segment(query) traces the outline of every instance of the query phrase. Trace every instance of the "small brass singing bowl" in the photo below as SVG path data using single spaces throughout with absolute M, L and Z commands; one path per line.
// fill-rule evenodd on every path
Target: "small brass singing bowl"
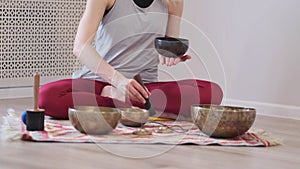
M 121 114 L 121 118 L 120 120 L 121 124 L 126 125 L 124 126 L 135 127 L 140 127 L 145 124 L 148 120 L 149 116 L 149 111 L 144 109 L 136 108 L 123 108 L 125 109 L 120 109 Z
M 120 113 L 117 109 L 113 108 L 105 107 L 83 106 L 76 106 L 78 107 L 70 108 L 68 109 L 68 113 L 69 119 L 74 127 L 74 128 L 83 133 L 88 134 L 100 135 L 101 134 L 106 134 L 110 132 L 115 129 L 121 117 Z
M 256 117 L 256 110 L 253 108 L 236 107 L 232 106 L 210 105 L 206 105 L 196 104 L 191 106 L 191 115 L 194 123 L 202 132 L 211 137 L 222 138 L 231 138 L 236 137 L 242 135 L 250 129 L 254 122 Z

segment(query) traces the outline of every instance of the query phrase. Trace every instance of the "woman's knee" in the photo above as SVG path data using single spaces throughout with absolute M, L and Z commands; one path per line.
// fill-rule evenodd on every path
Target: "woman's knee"
M 211 104 L 221 104 L 223 97 L 223 93 L 222 88 L 216 83 L 212 82 L 210 83 L 211 99 Z
M 209 81 L 203 80 L 191 79 L 187 79 L 189 80 L 185 80 L 181 81 L 181 84 L 183 84 L 191 86 L 196 86 L 195 90 L 197 90 L 199 94 L 200 102 L 200 103 L 215 104 L 221 104 L 223 97 L 223 93 L 222 89 L 217 83 Z M 196 91 L 193 92 L 197 93 Z
M 56 82 L 51 82 L 41 86 L 39 92 L 39 107 L 45 109 L 51 109 L 51 107 L 53 107 L 57 105 L 58 100 L 69 92 L 72 91 L 72 84 L 71 79 L 63 79 L 65 80 L 54 81 Z M 63 104 L 62 102 L 61 104 Z

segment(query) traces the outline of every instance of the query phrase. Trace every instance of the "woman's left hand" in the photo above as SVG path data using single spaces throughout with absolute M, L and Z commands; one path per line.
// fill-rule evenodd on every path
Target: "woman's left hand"
M 173 66 L 179 63 L 180 62 L 185 62 L 187 60 L 191 59 L 191 56 L 189 55 L 183 55 L 185 56 L 174 58 L 172 58 L 161 56 L 161 62 L 163 66 L 165 64 L 167 66 Z

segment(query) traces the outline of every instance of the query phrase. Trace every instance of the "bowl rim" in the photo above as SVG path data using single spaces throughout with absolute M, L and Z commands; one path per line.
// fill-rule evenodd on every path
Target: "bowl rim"
M 225 105 L 209 104 L 192 104 L 191 107 L 191 109 L 196 108 L 208 110 L 211 110 L 211 108 L 217 108 L 217 110 L 229 111 L 236 112 L 251 112 L 255 111 L 256 113 L 256 109 L 252 107 L 235 106 L 233 105 Z M 232 110 L 227 110 L 226 108 L 230 108 Z
M 111 107 L 99 106 L 75 106 L 67 108 L 70 110 L 84 111 L 83 110 L 91 109 L 90 110 L 94 109 L 98 109 L 102 110 L 100 109 L 115 110 L 119 110 L 116 108 Z
M 127 111 L 127 110 L 131 110 L 138 111 L 142 113 L 149 113 L 149 110 L 143 109 L 136 107 L 132 107 L 130 108 L 119 108 L 119 109 L 121 113 L 125 112 L 128 113 L 126 112 L 130 113 L 132 113 Z
M 159 41 L 164 42 L 162 41 L 172 43 L 176 43 L 180 42 L 183 43 L 183 44 L 188 46 L 188 45 L 184 43 L 189 43 L 189 39 L 177 37 L 157 37 L 156 36 L 155 41 Z

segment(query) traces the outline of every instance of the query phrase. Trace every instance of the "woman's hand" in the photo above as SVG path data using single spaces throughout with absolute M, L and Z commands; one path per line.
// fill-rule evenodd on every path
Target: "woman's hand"
M 145 98 L 149 98 L 150 93 L 147 89 L 145 86 L 145 88 L 138 83 L 135 79 L 129 79 L 124 76 L 119 72 L 116 70 L 111 70 L 115 72 L 111 74 L 110 75 L 108 80 L 114 89 L 112 90 L 110 95 L 114 97 L 113 98 L 117 99 L 121 100 L 120 99 L 125 101 L 125 98 L 129 98 L 128 97 L 132 100 L 143 103 L 147 103 L 146 102 Z M 109 72 L 105 73 L 108 74 L 109 74 Z M 102 73 L 104 71 L 103 69 Z M 103 77 L 105 76 L 104 74 Z M 115 97 L 117 96 L 118 98 Z
M 123 82 L 124 85 L 120 85 L 117 87 L 109 85 L 105 86 L 101 92 L 101 96 L 103 96 L 113 98 L 121 101 L 124 102 L 126 101 L 126 97 L 136 101 L 144 104 L 146 103 L 145 98 L 148 98 L 150 94 L 150 93 L 147 88 L 144 89 L 136 80 L 132 79 L 127 79 L 125 83 Z
M 161 56 L 161 61 L 162 65 L 171 66 L 173 66 L 179 63 L 180 62 L 185 62 L 187 60 L 191 59 L 191 56 L 189 55 L 183 55 L 185 56 L 174 58 L 172 58 Z
M 145 88 L 144 88 L 134 79 L 130 79 L 126 86 L 126 95 L 131 99 L 142 103 L 145 104 L 146 102 L 145 98 L 149 98 L 150 93 L 145 86 Z

